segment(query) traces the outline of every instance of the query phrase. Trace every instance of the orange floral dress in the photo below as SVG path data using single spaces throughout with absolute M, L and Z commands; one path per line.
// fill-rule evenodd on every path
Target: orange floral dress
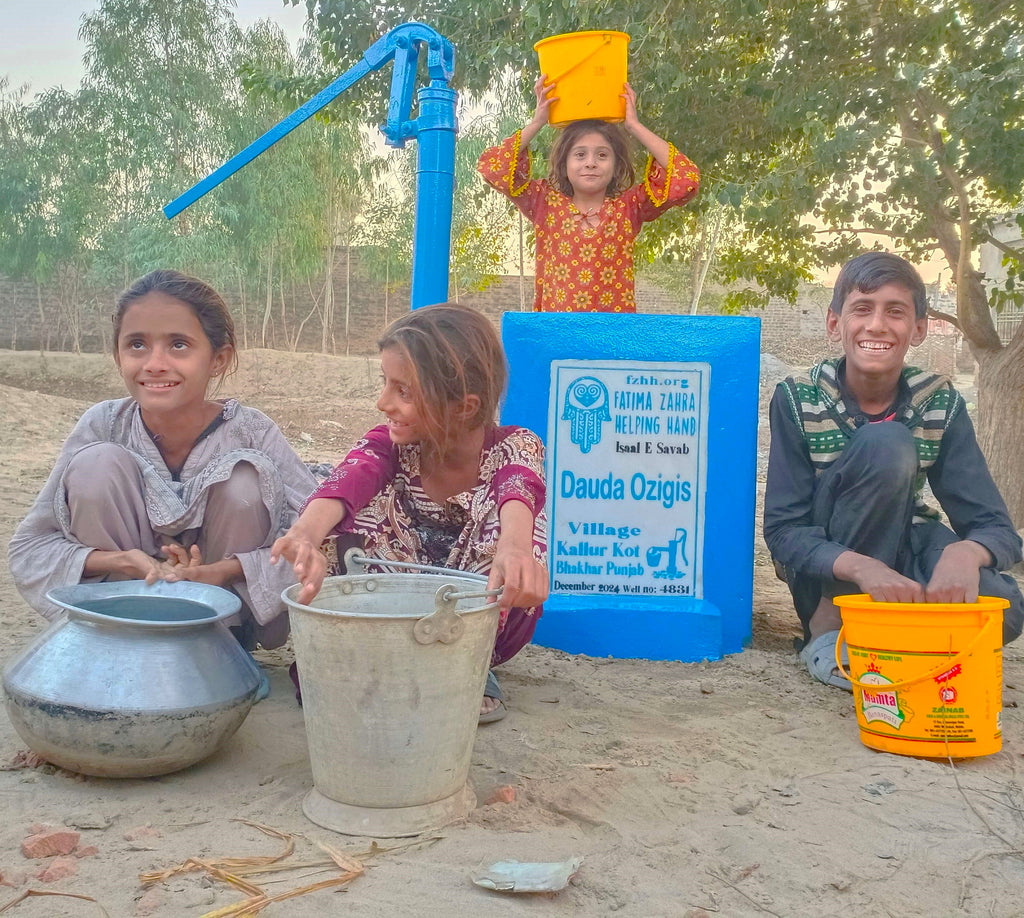
M 672 206 L 684 204 L 693 198 L 699 188 L 700 170 L 671 144 L 667 171 L 649 156 L 642 181 L 616 197 L 607 197 L 598 214 L 598 226 L 589 226 L 571 200 L 546 180 L 530 180 L 532 160 L 529 150 L 521 148 L 519 131 L 499 145 L 485 150 L 478 162 L 478 170 L 489 185 L 510 199 L 536 227 L 536 275 L 534 312 L 635 312 L 633 247 L 642 224 L 655 219 Z

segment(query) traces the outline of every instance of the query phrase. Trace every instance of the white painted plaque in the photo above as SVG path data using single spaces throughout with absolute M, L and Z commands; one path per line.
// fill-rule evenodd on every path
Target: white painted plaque
M 670 595 L 703 598 L 702 567 L 709 375 L 710 367 L 707 363 L 566 360 L 553 362 L 547 446 L 549 553 L 553 593 L 573 595 Z

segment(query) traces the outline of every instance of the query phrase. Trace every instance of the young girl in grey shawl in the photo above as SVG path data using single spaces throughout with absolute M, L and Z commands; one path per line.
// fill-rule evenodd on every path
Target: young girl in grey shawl
M 223 299 L 204 282 L 175 271 L 159 270 L 140 278 L 120 296 L 113 319 L 116 362 L 130 397 L 102 402 L 88 409 L 71 432 L 43 489 L 9 544 L 9 566 L 16 586 L 30 605 L 49 619 L 61 612 L 45 595 L 56 586 L 109 579 L 193 580 L 233 589 L 244 601 L 235 633 L 245 648 L 279 646 L 289 631 L 280 594 L 294 579 L 289 566 L 270 564 L 270 547 L 291 525 L 316 482 L 272 420 L 258 410 L 242 406 L 235 399 L 211 400 L 208 391 L 237 364 L 233 323 Z

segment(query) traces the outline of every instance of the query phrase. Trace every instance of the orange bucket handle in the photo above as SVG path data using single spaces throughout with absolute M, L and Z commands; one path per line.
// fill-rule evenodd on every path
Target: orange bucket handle
M 605 46 L 611 43 L 613 39 L 606 34 L 597 47 L 590 50 L 578 60 L 571 64 L 560 73 L 556 75 L 547 75 L 547 83 L 556 84 L 567 75 L 580 66 Z
M 953 656 L 946 658 L 936 667 L 922 674 L 900 682 L 879 684 L 860 682 L 844 669 L 841 659 L 841 648 L 843 643 L 846 628 L 845 623 L 841 626 L 835 647 L 836 664 L 841 674 L 849 680 L 851 684 L 862 690 L 876 690 L 881 687 L 892 690 L 901 689 L 935 677 L 970 656 L 985 634 L 987 628 L 997 612 L 991 612 L 985 615 L 986 621 L 965 649 Z M 1002 617 L 1001 608 L 997 613 Z

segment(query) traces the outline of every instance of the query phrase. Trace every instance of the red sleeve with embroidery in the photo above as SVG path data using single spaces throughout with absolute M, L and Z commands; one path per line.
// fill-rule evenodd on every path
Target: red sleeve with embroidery
M 655 219 L 671 207 L 687 203 L 696 195 L 700 184 L 700 173 L 697 166 L 670 144 L 668 168 L 664 169 L 653 157 L 649 157 L 645 168 L 643 181 L 624 192 L 622 198 L 634 210 L 641 222 L 648 222 Z
M 535 222 L 539 207 L 548 189 L 548 182 L 530 179 L 532 159 L 529 149 L 520 145 L 521 132 L 517 132 L 497 146 L 486 149 L 479 158 L 477 168 L 487 184 L 511 200 L 515 205 L 531 222 Z
M 504 434 L 496 445 L 502 454 L 491 480 L 491 485 L 495 498 L 497 511 L 507 500 L 519 500 L 530 508 L 535 519 L 545 508 L 544 459 L 543 444 L 533 433 L 523 428 L 510 427 L 501 429 Z
M 322 498 L 339 500 L 344 504 L 346 511 L 343 522 L 334 532 L 343 532 L 354 515 L 364 509 L 374 496 L 378 493 L 395 477 L 397 458 L 386 424 L 371 429 L 353 448 L 331 474 L 313 493 L 305 503 Z

